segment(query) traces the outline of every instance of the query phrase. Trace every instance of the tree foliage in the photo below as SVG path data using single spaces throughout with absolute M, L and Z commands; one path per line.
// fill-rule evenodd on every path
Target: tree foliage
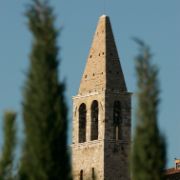
M 138 90 L 137 94 L 138 104 L 136 118 L 136 126 L 135 135 L 133 143 L 132 162 L 132 170 L 133 180 L 160 180 L 164 179 L 164 170 L 166 162 L 166 157 L 165 140 L 163 136 L 162 136 L 158 127 L 158 109 L 160 100 L 159 97 L 160 92 L 159 88 L 158 73 L 158 69 L 156 65 L 152 64 L 152 55 L 149 48 L 140 40 L 136 40 L 140 46 L 140 52 L 136 59 L 136 66 L 137 84 Z
M 59 179 L 66 180 L 71 179 L 69 160 L 67 149 L 67 106 L 65 102 L 65 86 L 64 82 L 59 82 L 58 75 L 58 67 L 59 61 L 58 56 L 59 48 L 57 44 L 57 39 L 60 31 L 55 26 L 55 16 L 52 8 L 47 1 L 34 0 L 28 7 L 26 13 L 28 20 L 28 25 L 33 37 L 32 50 L 30 56 L 30 67 L 27 76 L 26 84 L 24 88 L 23 113 L 23 117 L 25 128 L 25 140 L 22 159 L 21 158 L 20 172 L 19 170 L 20 179 L 33 180 L 42 180 Z
M 0 160 L 0 180 L 11 180 L 13 177 L 13 169 L 14 151 L 16 143 L 16 127 L 15 125 L 16 113 L 9 111 L 7 111 L 4 115 L 4 121 L 3 132 L 4 142 L 2 150 L 2 152 Z

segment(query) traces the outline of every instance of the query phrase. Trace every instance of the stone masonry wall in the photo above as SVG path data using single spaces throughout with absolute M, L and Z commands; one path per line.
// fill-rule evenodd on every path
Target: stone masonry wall
M 100 17 L 89 54 L 84 72 L 81 81 L 79 91 L 77 96 L 73 97 L 73 122 L 72 155 L 73 177 L 74 180 L 82 180 L 80 177 L 81 172 L 83 172 L 83 180 L 91 180 L 93 172 L 96 174 L 96 180 L 130 180 L 130 174 L 128 170 L 129 167 L 128 158 L 130 146 L 131 128 L 131 94 L 127 92 L 126 85 L 114 39 L 109 17 L 104 15 Z M 98 103 L 98 139 L 91 141 L 91 105 L 95 99 Z M 86 130 L 86 141 L 82 143 L 79 143 L 79 107 L 83 102 L 86 106 L 86 128 L 81 130 Z M 122 108 L 121 109 L 121 124 L 117 124 L 120 122 L 114 122 L 114 114 L 119 114 L 113 112 L 114 101 L 120 102 Z M 83 120 L 84 116 L 80 116 L 81 120 Z M 118 132 L 121 132 L 121 136 L 119 136 Z M 81 127 L 85 124 L 81 123 Z M 116 132 L 116 138 L 114 137 Z
M 105 123 L 105 139 L 104 160 L 104 165 L 105 163 L 104 169 L 105 173 L 104 180 L 130 180 L 129 165 L 129 158 L 131 139 L 130 140 L 131 134 L 131 96 L 130 94 L 126 92 L 127 93 L 113 92 L 114 91 L 106 93 L 105 118 L 106 116 Z M 122 135 L 122 139 L 117 140 L 113 139 L 113 105 L 116 100 L 117 102 L 117 100 L 121 102 L 122 110 L 122 129 L 121 127 Z
M 73 102 L 73 137 L 72 150 L 72 154 L 73 174 L 74 180 L 79 180 L 80 178 L 80 171 L 83 170 L 84 180 L 92 179 L 92 169 L 93 167 L 97 178 L 97 180 L 102 180 L 104 176 L 104 118 L 105 120 L 104 113 L 104 108 L 105 102 L 104 93 L 96 93 L 94 94 L 89 94 L 85 96 L 78 96 L 74 97 Z M 87 124 L 86 135 L 87 133 L 86 139 L 87 141 L 83 143 L 79 143 L 78 140 L 78 133 L 79 121 L 78 110 L 79 106 L 83 103 L 87 104 L 86 105 L 87 111 Z M 98 135 L 98 140 L 91 141 L 90 139 L 91 135 L 91 105 L 94 100 L 98 100 L 99 113 L 98 120 L 99 118 L 98 125 Z

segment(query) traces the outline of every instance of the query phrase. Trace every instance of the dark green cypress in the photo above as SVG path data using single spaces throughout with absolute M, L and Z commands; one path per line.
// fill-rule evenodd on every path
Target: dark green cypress
M 136 40 L 139 44 L 141 49 L 139 54 L 136 58 L 136 65 L 137 85 L 138 89 L 137 96 L 138 103 L 136 121 L 136 127 L 135 134 L 133 142 L 132 163 L 132 174 L 133 180 L 164 180 L 164 170 L 166 163 L 166 153 L 165 140 L 163 136 L 162 136 L 158 127 L 158 108 L 160 100 L 159 97 L 160 90 L 159 89 L 158 73 L 158 69 L 156 65 L 152 64 L 152 55 L 149 48 L 142 42 L 138 40 Z
M 58 66 L 59 62 L 58 55 L 59 49 L 57 43 L 59 32 L 55 26 L 55 16 L 52 8 L 47 1 L 34 0 L 28 7 L 26 15 L 27 15 L 29 28 L 33 37 L 32 49 L 30 57 L 30 67 L 27 76 L 26 84 L 24 89 L 23 112 L 23 117 L 25 128 L 25 141 L 19 173 L 20 179 L 33 180 L 67 180 L 71 179 L 67 142 L 67 106 L 65 102 L 65 86 L 64 82 L 59 82 L 58 77 Z
M 3 125 L 4 123 L 3 130 L 3 134 L 4 140 L 2 152 L 0 160 L 0 180 L 9 180 L 13 179 L 13 167 L 14 153 L 16 142 L 16 127 L 15 123 L 16 113 L 9 111 L 8 111 L 4 114 L 4 118 Z

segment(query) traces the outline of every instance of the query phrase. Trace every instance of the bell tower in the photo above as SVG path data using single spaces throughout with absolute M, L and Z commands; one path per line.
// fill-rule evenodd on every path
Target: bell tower
M 130 149 L 131 125 L 131 93 L 128 92 L 127 89 L 119 58 L 113 34 L 109 17 L 105 15 L 100 17 L 90 50 L 85 69 L 81 81 L 79 90 L 77 95 L 73 97 L 73 126 L 72 149 L 72 156 L 73 176 L 74 180 L 130 180 L 128 157 Z

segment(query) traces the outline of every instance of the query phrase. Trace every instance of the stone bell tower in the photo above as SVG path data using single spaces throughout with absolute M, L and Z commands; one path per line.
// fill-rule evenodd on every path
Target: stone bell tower
M 102 15 L 99 20 L 85 68 L 81 81 L 79 91 L 77 96 L 73 97 L 73 127 L 72 150 L 72 154 L 73 176 L 74 180 L 129 180 L 130 178 L 128 158 L 130 148 L 131 126 L 131 95 L 127 90 L 126 85 L 113 35 L 109 17 L 105 15 Z

